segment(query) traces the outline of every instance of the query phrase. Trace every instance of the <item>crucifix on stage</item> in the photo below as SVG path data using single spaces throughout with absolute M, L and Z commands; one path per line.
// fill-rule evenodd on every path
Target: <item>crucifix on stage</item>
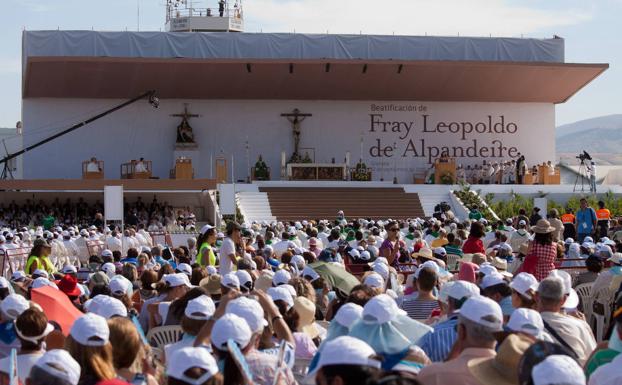
M 189 124 L 188 119 L 194 117 L 201 117 L 197 114 L 192 114 L 188 112 L 188 104 L 184 102 L 184 112 L 180 114 L 173 114 L 169 116 L 176 117 L 181 117 L 182 121 L 177 128 L 177 136 L 176 143 L 195 143 L 193 132 L 191 127 Z
M 292 158 L 300 157 L 299 152 L 300 135 L 301 135 L 300 123 L 307 117 L 313 116 L 309 113 L 302 113 L 296 108 L 290 113 L 282 113 L 281 116 L 286 118 L 292 125 L 294 140 L 294 153 L 292 156 Z

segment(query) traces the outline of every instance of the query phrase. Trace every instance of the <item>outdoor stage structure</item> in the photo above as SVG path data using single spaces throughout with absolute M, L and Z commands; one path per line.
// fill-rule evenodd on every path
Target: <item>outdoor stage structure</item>
M 292 166 L 304 161 L 330 168 L 352 167 L 361 161 L 372 170 L 371 181 L 388 180 L 410 185 L 417 174 L 424 173 L 444 150 L 461 165 L 481 164 L 483 160 L 504 161 L 524 155 L 529 166 L 555 159 L 555 104 L 563 103 L 607 69 L 609 64 L 565 63 L 563 38 L 552 39 L 248 33 L 49 31 L 23 31 L 22 118 L 25 147 L 86 118 L 145 91 L 154 89 L 161 103 L 156 111 L 145 103 L 134 104 L 88 126 L 46 144 L 46 148 L 23 154 L 24 179 L 80 179 L 80 163 L 94 156 L 105 163 L 105 179 L 118 179 L 121 165 L 139 157 L 151 161 L 153 177 L 166 178 L 179 156 L 192 160 L 194 178 L 205 181 L 205 187 L 212 190 L 217 182 L 248 180 L 257 158 L 261 155 L 273 181 L 291 178 Z M 217 174 L 217 160 L 225 164 L 226 173 Z

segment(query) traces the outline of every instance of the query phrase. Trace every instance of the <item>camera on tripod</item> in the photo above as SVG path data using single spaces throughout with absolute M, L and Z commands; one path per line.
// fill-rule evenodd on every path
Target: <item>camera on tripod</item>
M 591 161 L 592 159 L 592 158 L 584 149 L 583 153 L 581 153 L 575 158 L 580 159 L 581 163 L 585 162 L 587 160 Z

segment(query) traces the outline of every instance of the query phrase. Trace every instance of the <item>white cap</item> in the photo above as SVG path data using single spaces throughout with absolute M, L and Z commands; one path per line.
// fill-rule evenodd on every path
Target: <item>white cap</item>
M 215 311 L 215 305 L 213 301 L 208 295 L 202 295 L 198 297 L 189 301 L 184 312 L 184 314 L 187 318 L 195 320 L 207 320 L 212 317 Z
M 272 281 L 274 286 L 278 286 L 282 284 L 287 284 L 291 279 L 291 275 L 288 271 L 284 270 L 279 270 L 275 272 L 275 273 Z
M 503 315 L 502 310 L 499 304 L 493 300 L 482 296 L 472 296 L 463 305 L 460 310 L 460 316 L 486 327 L 490 328 L 494 331 L 502 331 L 503 319 Z
M 442 247 L 437 247 L 433 249 L 433 254 L 444 255 L 445 255 L 447 254 L 446 250 Z
M 591 236 L 587 236 L 584 238 L 584 242 L 592 243 L 593 245 L 594 241 L 593 238 Z
M 565 271 L 561 270 L 552 270 L 549 275 L 549 277 L 553 277 L 561 279 L 563 283 L 564 289 L 564 294 L 568 294 L 568 296 L 562 307 L 566 309 L 575 309 L 579 304 L 579 298 L 577 293 L 572 287 L 572 279 L 569 273 Z
M 252 332 L 247 322 L 243 318 L 231 313 L 226 313 L 214 323 L 212 331 L 212 343 L 220 350 L 227 351 L 227 341 L 231 339 L 238 344 L 241 350 L 249 344 L 252 336 Z
M 175 274 L 166 274 L 163 276 L 163 280 L 171 287 L 175 287 L 179 286 L 184 285 L 188 287 L 192 287 L 190 283 L 187 275 L 183 273 L 177 273 Z
M 261 332 L 268 324 L 264 317 L 264 311 L 258 301 L 242 296 L 230 301 L 227 305 L 226 312 L 234 314 L 244 319 L 247 323 L 253 333 Z
M 10 287 L 10 283 L 9 282 L 6 278 L 2 277 L 0 277 L 0 288 L 8 288 Z
M 490 264 L 482 264 L 480 267 L 478 272 L 483 274 L 484 275 L 488 275 L 492 273 L 497 273 L 498 271 L 495 267 Z
M 530 299 L 533 299 L 532 294 L 529 293 L 530 288 L 534 294 L 538 289 L 538 281 L 531 273 L 522 272 L 517 275 L 513 279 L 509 286 L 516 291 L 522 295 Z
M 460 281 L 454 281 L 450 288 L 448 290 L 447 294 L 448 296 L 457 300 L 461 300 L 466 297 L 467 298 L 479 295 L 480 291 L 476 284 L 466 281 L 458 280 Z M 444 285 L 446 285 L 451 282 L 449 282 Z
M 114 264 L 110 262 L 106 262 L 108 263 L 104 263 L 101 267 L 101 271 L 105 272 L 108 277 L 111 278 L 115 276 L 116 272 L 116 268 Z
M 115 316 L 126 317 L 128 315 L 126 306 L 119 300 L 113 297 L 105 295 L 96 295 L 91 301 L 87 308 L 89 312 L 100 316 L 106 319 L 109 319 Z
M 376 263 L 382 263 L 388 266 L 389 264 L 388 265 L 388 260 L 384 257 L 377 257 L 375 261 L 373 262 Z
M 206 270 L 209 275 L 218 274 L 218 272 L 216 268 L 214 266 L 210 265 L 206 267 Z
M 306 266 L 306 262 L 303 256 L 296 254 L 298 255 L 294 255 L 291 260 L 291 263 L 295 265 L 298 269 L 303 268 Z
M 133 289 L 132 284 L 128 279 L 121 275 L 116 275 L 110 280 L 109 285 L 110 290 L 112 294 L 120 296 L 124 294 L 131 296 Z
M 622 253 L 618 252 L 615 253 L 607 260 L 615 264 L 619 264 L 618 265 L 622 264 Z
M 240 282 L 236 274 L 234 273 L 227 273 L 222 276 L 221 285 L 225 287 L 233 289 L 238 289 L 239 291 L 240 286 Z
M 355 259 L 360 259 L 360 254 L 358 250 L 354 248 L 352 248 L 348 253 L 350 257 L 354 258 Z
M 566 238 L 564 243 L 567 244 L 571 244 L 575 242 L 573 238 L 567 237 L 569 238 Z
M 373 272 L 370 274 L 364 279 L 363 284 L 373 288 L 384 288 L 384 280 L 380 274 Z
M 189 276 L 193 275 L 192 274 L 192 268 L 189 264 L 185 263 L 180 263 L 179 265 L 178 263 L 176 270 Z
M 362 260 L 367 261 L 371 259 L 371 255 L 369 251 L 365 250 L 361 251 L 360 252 L 360 257 L 358 257 Z
M 542 335 L 544 328 L 543 320 L 538 312 L 532 309 L 524 308 L 517 308 L 512 313 L 506 327 L 512 331 L 526 333 L 538 338 Z
M 302 272 L 302 276 L 309 276 L 311 279 L 311 283 L 321 277 L 320 276 L 314 269 L 307 265 L 308 266 L 305 266 Z
M 30 288 L 37 289 L 45 286 L 49 286 L 58 289 L 57 285 L 55 283 L 44 277 L 37 277 L 32 283 Z
M 363 308 L 359 305 L 352 303 L 346 303 L 340 307 L 335 315 L 334 320 L 343 326 L 349 328 L 356 322 L 362 318 L 363 314 Z
M 87 313 L 76 320 L 70 330 L 70 334 L 79 344 L 86 346 L 103 346 L 109 341 L 109 329 L 105 318 L 93 313 Z
M 271 297 L 273 301 L 281 300 L 285 302 L 288 310 L 293 307 L 294 303 L 293 297 L 288 289 L 284 287 L 272 287 L 267 290 L 267 294 Z
M 398 315 L 406 315 L 407 313 L 403 310 L 399 308 L 395 300 L 386 294 L 381 294 L 372 298 L 365 304 L 363 312 L 363 318 L 366 322 L 379 324 L 383 324 L 393 320 Z
M 252 278 L 250 274 L 245 270 L 237 270 L 235 273 L 238 279 L 240 288 L 244 287 L 248 289 L 253 286 L 252 285 Z
M 205 225 L 201 227 L 203 228 L 200 229 L 200 233 L 203 234 L 204 234 L 209 230 L 213 228 L 214 228 L 214 227 L 208 224 Z
M 381 362 L 371 357 L 375 355 L 375 351 L 366 343 L 356 338 L 348 336 L 341 336 L 325 343 L 319 355 L 319 359 L 317 365 L 314 370 L 309 373 L 306 378 L 312 382 L 318 370 L 325 366 L 334 365 L 352 365 L 379 368 L 381 367 Z
M 49 279 L 49 275 L 48 272 L 42 269 L 37 269 L 31 274 L 34 276 L 43 277 Z
M 217 364 L 215 360 L 208 350 L 202 347 L 185 347 L 175 351 L 169 359 L 170 364 L 168 365 L 166 374 L 169 377 L 177 379 L 191 385 L 198 385 L 203 384 L 219 372 Z M 205 371 L 201 376 L 195 379 L 189 377 L 184 373 L 192 368 L 199 368 Z
M 0 305 L 0 309 L 4 317 L 10 320 L 14 320 L 18 318 L 24 311 L 30 308 L 29 302 L 23 296 L 16 294 L 10 294 L 3 300 Z
M 389 266 L 383 263 L 379 263 L 377 262 L 372 265 L 372 270 L 375 272 L 379 274 L 386 280 L 389 278 Z
M 61 379 L 72 385 L 77 385 L 81 374 L 81 369 L 78 363 L 69 353 L 69 352 L 63 349 L 55 349 L 53 350 L 49 350 L 42 355 L 33 365 L 43 370 L 50 375 L 56 378 Z
M 499 273 L 490 273 L 492 274 L 485 275 L 482 280 L 480 285 L 482 289 L 485 289 L 489 287 L 504 283 L 506 283 L 503 276 Z
M 18 270 L 13 273 L 11 277 L 11 281 L 18 281 L 22 280 L 26 278 L 26 275 L 24 271 L 20 270 Z
M 577 362 L 567 355 L 550 355 L 538 364 L 533 367 L 532 372 L 533 385 L 551 385 L 555 384 L 574 385 L 586 385 L 586 380 L 584 372 Z
M 67 265 L 62 268 L 61 273 L 66 274 L 76 274 L 77 272 L 77 270 L 75 266 L 71 265 Z
M 112 251 L 108 249 L 105 249 L 101 251 L 101 256 L 104 257 L 113 257 L 113 255 Z

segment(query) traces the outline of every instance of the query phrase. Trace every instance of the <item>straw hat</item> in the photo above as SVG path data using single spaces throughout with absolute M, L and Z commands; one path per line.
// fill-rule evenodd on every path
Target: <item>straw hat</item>
M 468 362 L 468 368 L 475 378 L 481 383 L 485 385 L 519 385 L 518 376 L 521 359 L 524 353 L 534 342 L 527 337 L 517 334 L 511 334 L 502 343 L 496 356 L 492 358 L 479 358 L 473 359 Z
M 556 230 L 555 228 L 551 226 L 548 220 L 544 219 L 540 219 L 535 226 L 532 226 L 531 230 L 538 234 L 545 234 L 550 233 Z
M 199 287 L 200 286 L 206 289 L 209 295 L 216 295 L 221 294 L 221 276 L 217 274 L 214 274 L 202 279 L 199 283 Z
M 315 313 L 316 311 L 315 304 L 310 300 L 305 297 L 297 297 L 294 301 L 294 308 L 299 316 L 299 325 L 298 327 L 299 331 L 306 333 L 309 337 L 314 338 L 318 337 L 320 333 L 315 323 Z

